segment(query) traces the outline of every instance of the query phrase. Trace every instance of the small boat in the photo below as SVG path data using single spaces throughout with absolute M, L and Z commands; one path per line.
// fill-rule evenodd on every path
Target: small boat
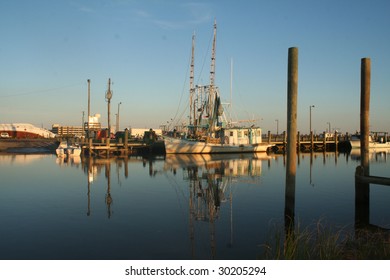
M 67 155 L 68 156 L 80 156 L 81 152 L 81 147 L 77 145 L 70 145 L 66 142 L 68 141 L 61 141 L 56 151 L 57 156 L 62 157 Z
M 390 150 L 390 141 L 387 140 L 387 133 L 383 133 L 383 135 L 376 133 L 372 134 L 374 135 L 369 134 L 369 149 L 376 149 L 389 148 Z M 360 148 L 360 134 L 354 134 L 356 135 L 352 135 L 350 140 L 349 141 L 350 144 L 352 149 L 356 149 Z
M 216 35 L 216 23 L 214 23 L 214 36 L 212 50 L 210 77 L 210 84 L 205 86 L 201 85 L 194 86 L 194 35 L 192 39 L 192 52 L 190 82 L 189 124 L 186 132 L 179 137 L 164 136 L 165 154 L 202 154 L 225 153 L 244 153 L 267 152 L 273 145 L 262 142 L 262 129 L 253 125 L 247 127 L 234 125 L 232 121 L 228 121 L 224 112 L 218 87 L 214 85 L 215 75 L 215 57 Z M 174 135 L 178 133 L 175 130 Z

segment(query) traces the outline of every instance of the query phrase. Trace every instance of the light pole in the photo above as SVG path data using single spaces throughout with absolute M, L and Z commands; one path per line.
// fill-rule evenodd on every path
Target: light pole
M 86 112 L 82 111 L 82 131 L 81 136 L 84 136 L 85 130 L 85 124 L 84 119 L 85 113 Z
M 118 104 L 118 108 L 116 121 L 116 132 L 118 132 L 120 128 L 119 123 L 120 117 L 119 113 L 120 109 L 120 105 L 123 103 L 119 102 Z
M 108 131 L 107 138 L 110 139 L 111 137 L 111 132 L 110 115 L 110 103 L 112 96 L 112 92 L 110 88 L 111 83 L 111 79 L 109 77 L 108 84 L 108 89 L 105 96 L 108 104 L 108 117 L 107 115 L 108 123 Z
M 310 131 L 309 131 L 311 134 L 312 130 L 312 108 L 316 107 L 314 105 L 310 105 L 309 108 L 310 113 L 309 118 L 310 124 L 309 122 L 309 127 Z
M 279 124 L 279 120 L 278 119 L 274 120 L 276 121 L 277 127 L 277 136 L 279 134 L 278 131 Z

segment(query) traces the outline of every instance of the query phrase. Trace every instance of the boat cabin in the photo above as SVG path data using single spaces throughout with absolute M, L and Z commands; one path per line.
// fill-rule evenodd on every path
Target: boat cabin
M 235 145 L 239 145 L 258 144 L 262 142 L 262 132 L 261 128 L 246 127 L 244 128 L 226 128 L 222 130 L 223 136 L 222 134 L 224 144 Z

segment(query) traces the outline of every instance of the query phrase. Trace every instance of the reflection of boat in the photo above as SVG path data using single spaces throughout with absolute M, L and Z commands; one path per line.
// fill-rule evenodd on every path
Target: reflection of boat
M 165 137 L 165 150 L 167 154 L 198 154 L 223 153 L 266 152 L 269 148 L 274 146 L 267 143 L 262 143 L 262 132 L 261 128 L 252 126 L 248 127 L 243 127 L 233 126 L 231 122 L 227 122 L 218 87 L 214 86 L 215 72 L 215 57 L 216 35 L 216 22 L 214 25 L 214 35 L 212 51 L 210 78 L 210 84 L 206 86 L 199 85 L 195 86 L 193 82 L 194 78 L 194 36 L 192 47 L 192 56 L 190 84 L 190 93 L 189 124 L 188 129 L 184 137 L 179 138 Z
M 0 154 L 0 162 L 8 162 L 11 164 L 23 165 L 27 165 L 33 163 L 34 161 L 38 161 L 44 158 L 45 158 L 46 155 L 42 154 L 34 154 L 26 156 L 27 155 L 21 154 Z
M 0 139 L 0 152 L 13 153 L 22 153 L 26 154 L 39 153 L 53 153 L 58 146 L 59 142 L 55 139 L 28 139 L 30 138 L 24 139 L 7 138 L 5 139 Z
M 373 148 L 369 149 L 369 158 L 370 162 L 384 161 L 388 160 L 388 158 L 390 154 L 390 147 L 388 148 Z M 351 149 L 350 153 L 349 154 L 351 158 L 351 159 L 360 161 L 361 157 L 360 149 Z
M 390 142 L 388 141 L 387 140 L 387 134 L 382 135 L 384 136 L 378 136 L 376 133 L 374 138 L 372 135 L 369 135 L 369 148 L 372 149 L 385 148 L 389 148 L 390 150 Z M 353 135 L 349 141 L 351 145 L 352 149 L 359 148 L 360 148 L 360 135 L 356 134 L 358 135 Z
M 243 176 L 260 176 L 261 174 L 262 161 L 273 158 L 265 153 L 261 153 L 259 154 L 217 154 L 219 155 L 209 154 L 206 155 L 202 154 L 166 155 L 164 167 L 165 170 L 169 170 L 181 168 L 185 169 L 194 168 L 208 172 L 217 172 L 224 176 L 234 177 Z
M 56 148 L 56 153 L 59 157 L 67 155 L 70 156 L 80 156 L 81 152 L 81 147 L 77 145 L 69 145 L 66 141 L 62 141 L 59 145 L 57 149 Z

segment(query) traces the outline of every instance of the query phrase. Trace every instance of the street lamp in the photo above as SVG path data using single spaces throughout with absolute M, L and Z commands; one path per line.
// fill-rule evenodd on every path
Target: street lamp
M 116 121 L 116 131 L 118 132 L 120 128 L 119 125 L 119 121 L 120 117 L 119 113 L 120 109 L 120 105 L 123 103 L 119 102 L 118 104 L 118 108 Z
M 279 124 L 279 120 L 278 119 L 274 120 L 276 121 L 277 127 L 277 136 L 279 134 L 278 131 Z
M 108 84 L 108 89 L 105 96 L 108 104 L 108 108 L 107 113 L 108 111 L 108 118 L 107 116 L 108 122 L 108 131 L 107 136 L 109 140 L 111 137 L 111 132 L 110 115 L 110 103 L 112 96 L 112 92 L 110 88 L 111 83 L 111 79 L 109 77 Z
M 310 105 L 309 108 L 310 113 L 309 118 L 310 124 L 309 122 L 309 127 L 310 131 L 309 131 L 311 134 L 312 130 L 312 108 L 316 107 L 314 105 Z

